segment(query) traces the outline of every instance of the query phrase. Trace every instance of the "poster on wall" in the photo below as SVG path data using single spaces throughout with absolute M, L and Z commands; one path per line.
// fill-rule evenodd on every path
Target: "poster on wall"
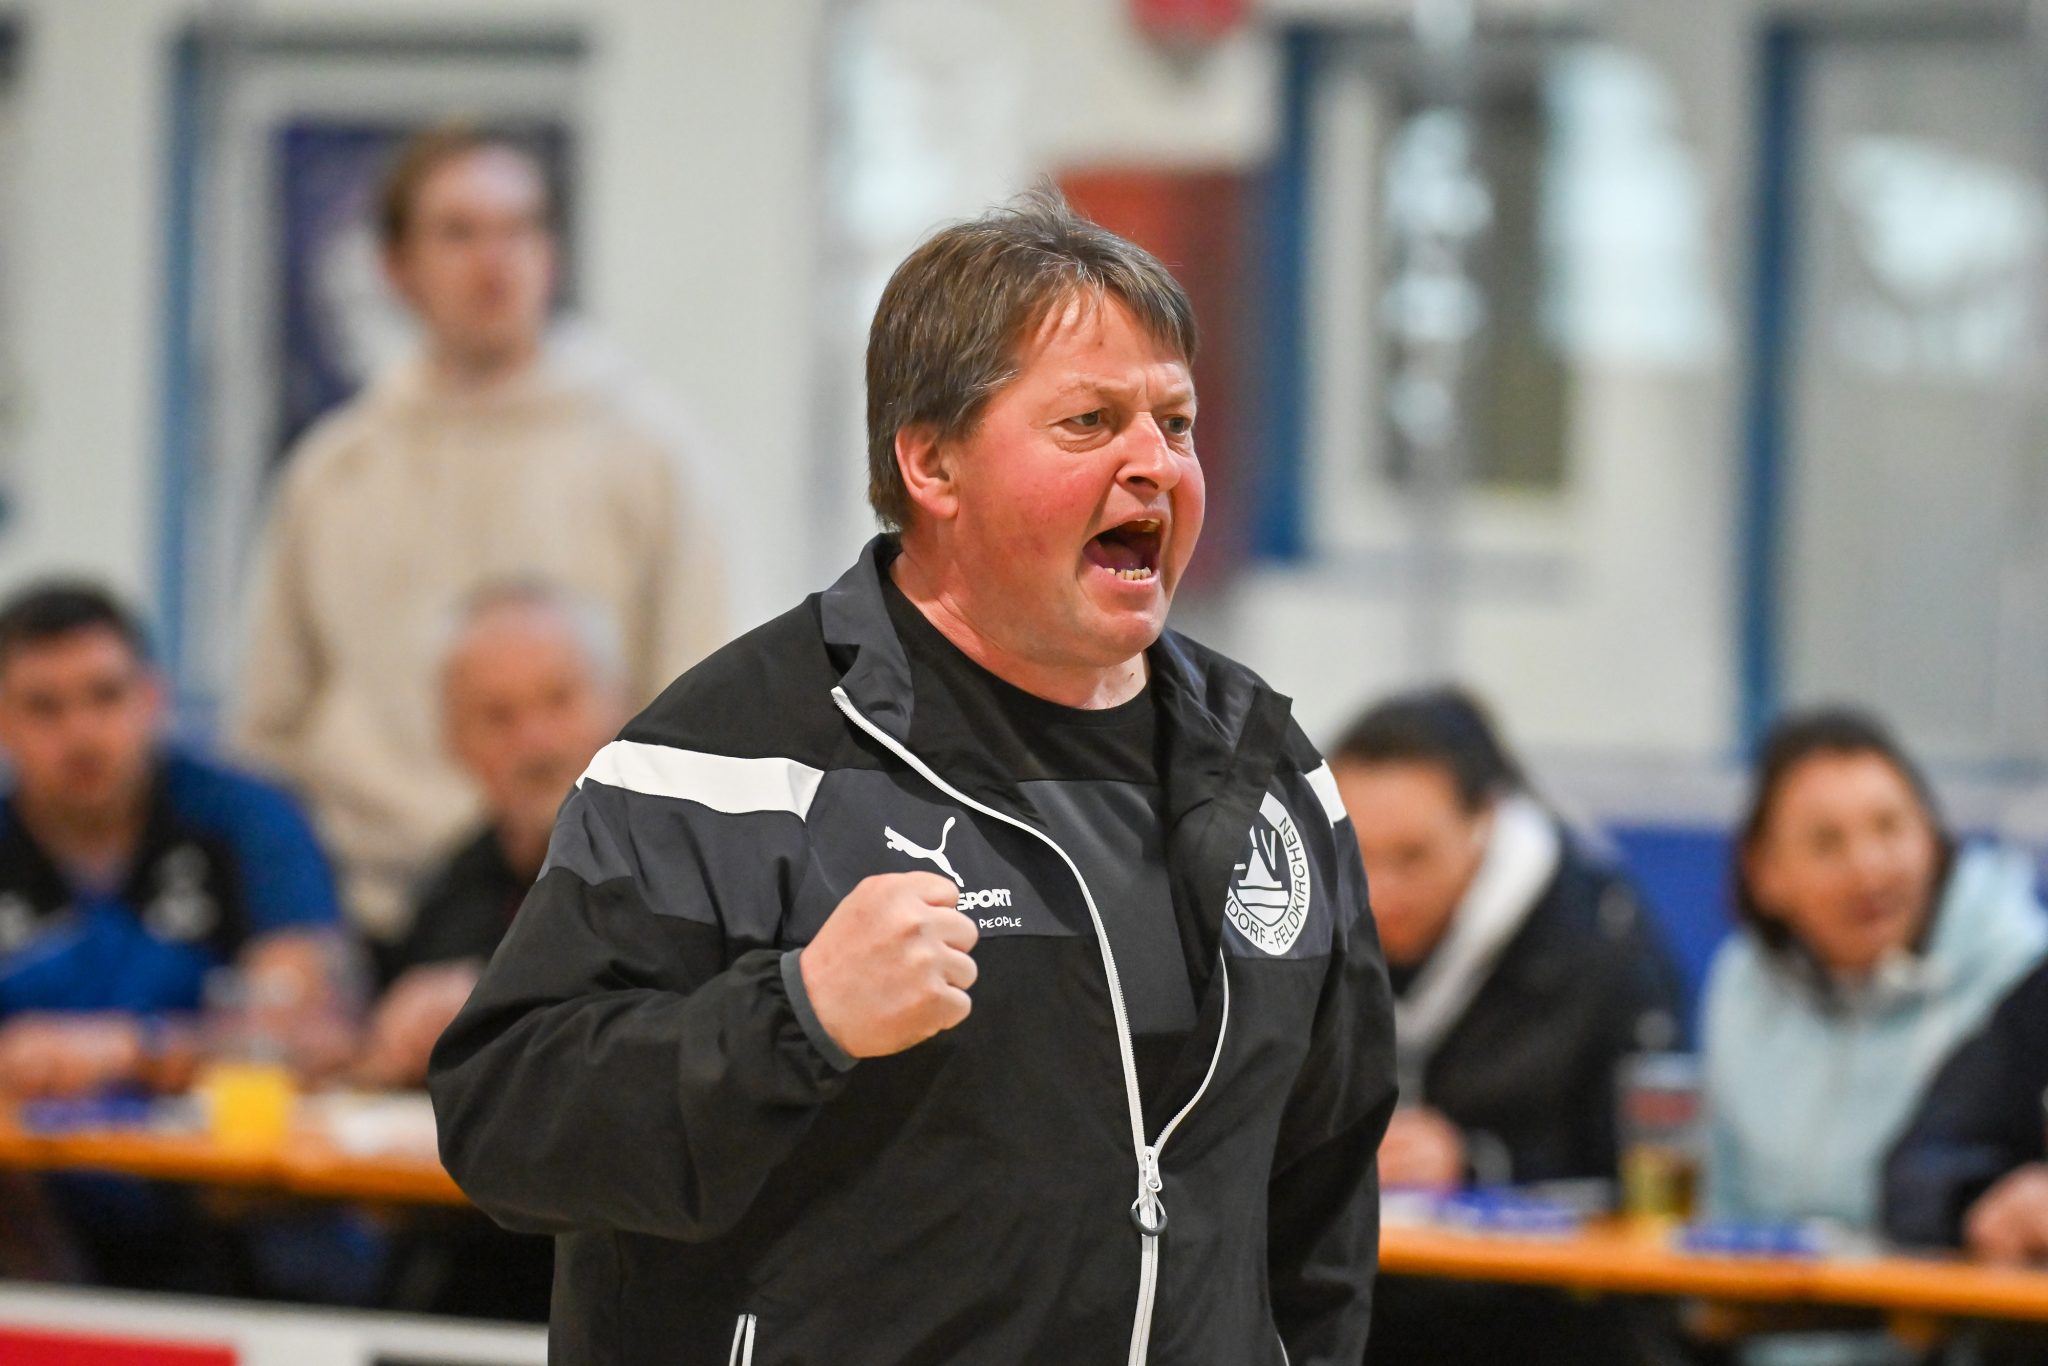
M 414 325 L 386 281 L 376 222 L 381 183 L 406 140 L 426 124 L 300 117 L 277 128 L 274 143 L 280 277 L 278 299 L 279 362 L 271 461 L 279 460 L 319 417 L 346 400 L 414 343 Z M 574 285 L 566 267 L 575 259 L 566 208 L 572 201 L 574 140 L 565 123 L 551 122 L 482 125 L 535 151 L 547 173 L 557 207 L 563 267 L 557 303 L 567 305 Z

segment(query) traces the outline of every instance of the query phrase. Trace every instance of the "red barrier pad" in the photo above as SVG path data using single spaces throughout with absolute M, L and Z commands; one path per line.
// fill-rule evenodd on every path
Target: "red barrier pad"
M 236 1366 L 237 1354 L 229 1347 L 155 1342 L 145 1339 L 59 1334 L 0 1327 L 0 1361 L 10 1366 Z

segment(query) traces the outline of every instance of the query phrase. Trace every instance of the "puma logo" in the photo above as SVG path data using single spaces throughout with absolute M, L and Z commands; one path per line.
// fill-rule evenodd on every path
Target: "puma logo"
M 885 826 L 885 843 L 890 850 L 902 852 L 915 859 L 931 862 L 964 890 L 965 882 L 949 861 L 945 853 L 945 846 L 957 818 L 949 816 L 944 825 L 938 846 L 930 850 L 913 842 L 893 829 Z

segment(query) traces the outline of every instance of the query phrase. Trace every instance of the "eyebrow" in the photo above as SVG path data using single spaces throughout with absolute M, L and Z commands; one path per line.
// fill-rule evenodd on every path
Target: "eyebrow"
M 1052 402 L 1060 402 L 1079 397 L 1106 397 L 1129 402 L 1137 387 L 1121 381 L 1098 377 L 1084 377 L 1067 381 L 1051 394 Z M 1161 400 L 1166 405 L 1195 403 L 1196 392 L 1192 382 L 1168 389 Z

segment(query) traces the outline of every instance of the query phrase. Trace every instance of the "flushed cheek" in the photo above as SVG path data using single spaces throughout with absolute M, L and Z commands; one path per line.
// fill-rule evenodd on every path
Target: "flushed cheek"
M 1170 551 L 1170 570 L 1175 577 L 1190 561 L 1205 521 L 1206 489 L 1200 465 L 1190 462 L 1172 496 L 1174 526 Z
M 1047 545 L 1058 540 L 1078 540 L 1084 538 L 1104 492 L 1099 482 L 1077 476 L 1064 478 L 1036 478 L 1016 481 L 998 492 L 993 503 L 1004 512 L 1004 530 L 1034 544 Z

